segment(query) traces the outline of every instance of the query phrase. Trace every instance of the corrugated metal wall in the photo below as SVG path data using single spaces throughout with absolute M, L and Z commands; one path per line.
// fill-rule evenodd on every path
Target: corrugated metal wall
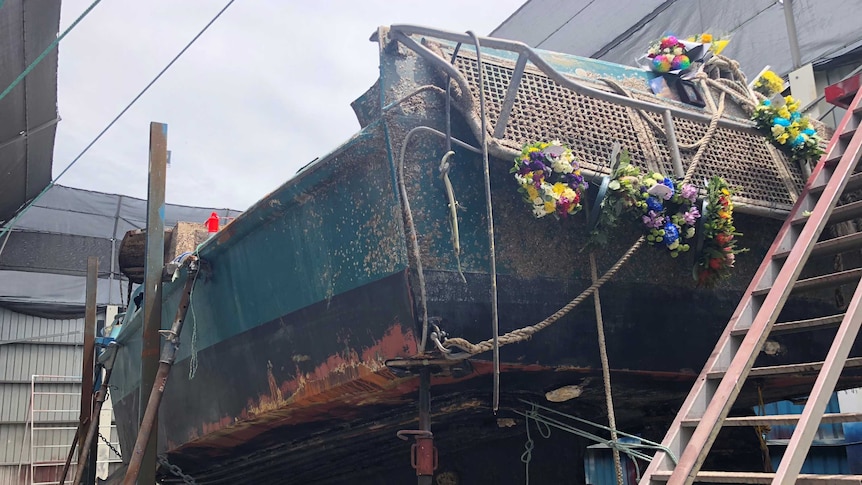
M 37 447 L 36 462 L 63 460 L 73 439 L 80 404 L 80 381 L 84 319 L 71 319 L 59 320 L 35 317 L 0 308 L 0 484 L 29 484 L 31 434 Z M 41 393 L 31 402 L 31 383 L 34 375 L 76 376 L 76 379 L 41 379 L 36 389 Z M 54 410 L 50 412 L 36 412 L 35 417 L 37 425 L 68 429 L 57 429 L 32 433 L 31 428 L 31 405 L 37 410 Z M 117 443 L 116 428 L 111 428 L 110 441 Z M 119 461 L 116 456 L 111 455 L 112 461 Z M 75 410 L 63 412 L 55 410 Z

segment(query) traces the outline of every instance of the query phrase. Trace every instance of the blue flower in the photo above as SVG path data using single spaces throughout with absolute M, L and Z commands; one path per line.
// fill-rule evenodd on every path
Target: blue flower
M 646 199 L 647 208 L 652 211 L 659 212 L 663 211 L 663 205 L 661 201 L 655 197 L 651 196 Z
M 795 147 L 804 143 L 805 143 L 805 137 L 803 137 L 800 133 L 791 143 L 791 147 Z
M 673 181 L 669 178 L 664 178 L 664 179 L 661 183 L 670 189 L 671 193 L 671 197 L 673 196 L 675 192 L 675 185 Z M 668 200 L 670 197 L 669 197 L 665 199 Z
M 679 232 L 677 227 L 673 223 L 669 221 L 665 223 L 664 228 L 665 234 L 663 238 L 663 244 L 670 245 L 679 239 Z
M 791 121 L 795 121 L 800 119 L 801 117 L 800 113 L 794 111 L 791 115 Z
M 771 101 L 767 99 L 768 100 L 763 100 L 761 104 L 764 106 L 769 106 L 771 105 Z
M 816 134 L 816 130 L 815 130 L 811 128 L 804 129 L 802 133 L 809 135 L 809 136 L 814 135 Z
M 772 121 L 773 125 L 779 125 L 785 127 L 789 127 L 791 123 L 788 119 L 781 117 L 775 117 Z

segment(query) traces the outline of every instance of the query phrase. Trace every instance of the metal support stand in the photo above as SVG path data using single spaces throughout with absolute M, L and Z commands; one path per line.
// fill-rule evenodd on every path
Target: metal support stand
M 190 295 L 196 279 L 195 275 L 199 269 L 199 263 L 196 256 L 192 255 L 187 257 L 188 265 L 188 273 L 174 321 L 170 330 L 159 332 L 165 337 L 155 381 L 150 394 L 127 471 L 123 481 L 123 485 L 134 485 L 141 471 L 144 460 L 144 453 L 150 443 L 151 432 L 156 424 L 159 407 L 165 391 L 170 370 L 175 360 L 180 342 L 180 336 L 190 301 Z M 155 473 L 155 465 L 153 465 L 153 473 Z
M 95 451 L 96 445 L 95 436 L 97 435 L 99 426 L 99 417 L 108 392 L 109 383 L 117 353 L 118 344 L 112 341 L 106 351 L 110 353 L 103 365 L 106 371 L 99 390 L 96 396 L 96 400 L 91 421 L 83 444 L 81 456 L 79 458 L 79 462 L 86 462 L 89 458 L 89 463 L 92 463 L 92 469 L 95 474 L 95 466 L 96 456 Z M 72 485 L 79 485 L 83 478 L 84 468 L 79 466 Z
M 411 465 L 416 471 L 418 485 L 432 485 L 433 475 L 438 465 L 438 456 L 431 430 L 430 411 L 430 385 L 431 371 L 427 366 L 420 369 L 419 408 L 419 430 L 402 430 L 397 432 L 397 437 L 406 441 L 410 436 L 414 436 L 415 442 L 411 448 Z
M 87 274 L 86 285 L 83 353 L 80 418 L 78 430 L 78 460 L 76 470 L 76 483 L 83 479 L 88 484 L 94 484 L 96 476 L 95 463 L 95 453 L 89 453 L 94 444 L 86 442 L 85 437 L 86 431 L 93 423 L 98 421 L 98 414 L 93 414 L 93 406 L 96 316 L 98 273 L 98 258 L 91 256 L 87 262 Z
M 162 322 L 162 275 L 164 264 L 165 186 L 167 158 L 167 124 L 150 122 L 149 159 L 149 175 L 147 209 L 146 265 L 144 287 L 144 307 L 141 363 L 140 410 L 149 406 L 146 400 L 145 391 L 154 387 L 158 367 L 159 345 L 159 334 Z M 148 438 L 149 445 L 144 452 L 142 473 L 140 479 L 141 485 L 153 485 L 155 481 L 157 434 L 158 426 L 154 420 L 148 431 L 152 433 Z M 142 412 L 140 418 L 144 417 Z

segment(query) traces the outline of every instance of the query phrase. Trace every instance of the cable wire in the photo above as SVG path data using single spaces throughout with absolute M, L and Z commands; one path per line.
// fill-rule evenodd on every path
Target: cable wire
M 72 24 L 47 47 L 43 51 L 14 81 L 0 94 L 0 101 L 10 92 L 37 66 L 50 52 L 56 48 L 60 41 L 78 25 L 95 7 L 102 0 L 95 0 Z M 4 1 L 0 0 L 0 8 Z
M 75 157 L 39 194 L 26 204 L 22 208 L 0 231 L 0 238 L 7 234 L 24 214 L 53 187 L 62 176 L 86 154 L 93 145 L 133 106 L 172 66 L 209 28 L 236 0 L 229 0 L 225 6 L 199 31 L 159 73 L 132 99 L 109 124 Z

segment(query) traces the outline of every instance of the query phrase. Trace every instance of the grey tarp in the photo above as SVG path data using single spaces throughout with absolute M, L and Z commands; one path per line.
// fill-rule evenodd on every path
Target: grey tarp
M 739 61 L 743 70 L 753 76 L 768 64 L 776 72 L 783 75 L 792 70 L 793 66 L 782 2 L 775 0 L 643 0 L 624 2 L 600 0 L 529 0 L 493 32 L 492 36 L 520 40 L 534 47 L 600 59 L 632 66 L 638 57 L 644 54 L 650 43 L 665 34 L 688 35 L 705 32 L 731 35 L 731 41 L 725 53 Z M 855 58 L 862 45 L 862 32 L 859 28 L 861 2 L 857 0 L 793 0 L 792 4 L 803 65 L 812 61 L 816 66 L 834 61 L 843 62 L 848 57 Z
M 11 91 L 0 102 L 0 223 L 9 220 L 24 203 L 32 199 L 47 186 L 51 179 L 54 139 L 57 116 L 57 49 L 49 54 Z M 0 92 L 6 89 L 24 70 L 33 61 L 57 38 L 60 14 L 60 1 L 39 1 L 5 0 L 0 7 Z
M 14 228 L 6 247 L 0 255 L 0 305 L 20 312 L 48 316 L 67 316 L 81 313 L 84 300 L 86 261 L 89 256 L 99 256 L 99 278 L 98 301 L 100 305 L 121 305 L 126 295 L 127 285 L 117 266 L 117 251 L 124 235 L 128 230 L 144 228 L 146 224 L 146 201 L 130 197 L 59 186 L 54 186 L 32 207 L 24 214 Z M 214 210 L 221 217 L 236 217 L 241 212 L 228 209 L 214 209 L 165 204 L 165 227 L 172 227 L 177 221 L 204 222 Z

